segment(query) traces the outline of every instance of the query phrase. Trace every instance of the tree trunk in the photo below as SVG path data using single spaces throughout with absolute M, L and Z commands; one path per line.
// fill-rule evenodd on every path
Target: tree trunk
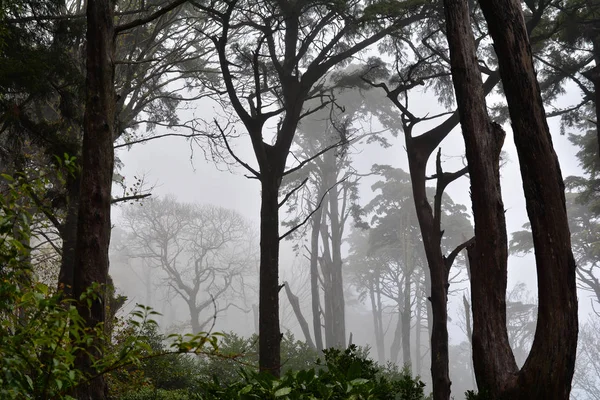
M 412 368 L 411 352 L 410 347 L 411 316 L 411 285 L 410 274 L 405 275 L 404 293 L 404 297 L 403 308 L 401 316 L 402 322 L 402 342 L 403 362 L 403 366 L 410 368 Z
M 84 133 L 82 151 L 82 162 L 81 183 L 77 230 L 77 240 L 75 251 L 76 268 L 74 272 L 73 291 L 76 300 L 94 283 L 107 284 L 109 262 L 108 255 L 111 228 L 110 215 L 111 190 L 114 159 L 113 143 L 115 114 L 114 69 L 114 50 L 113 3 L 109 0 L 89 0 L 87 6 L 87 30 L 86 105 L 84 119 Z M 85 301 L 77 305 L 78 309 L 86 324 L 90 329 L 105 321 L 105 303 L 102 298 L 105 290 L 101 290 L 89 309 Z M 75 397 L 80 400 L 97 400 L 106 398 L 107 388 L 105 379 L 101 376 L 77 388 Z M 95 375 L 92 365 L 93 360 L 102 356 L 101 351 L 102 344 L 96 342 L 88 345 L 78 353 L 75 361 L 76 367 L 86 374 Z
M 77 241 L 77 228 L 79 207 L 80 185 L 79 173 L 75 172 L 76 176 L 69 175 L 67 178 L 66 189 L 67 205 L 65 221 L 62 225 L 60 231 L 62 242 L 62 253 L 61 262 L 58 280 L 58 288 L 63 291 L 64 296 L 70 298 L 73 294 L 73 284 L 75 269 L 75 249 Z
M 533 64 L 532 55 L 520 2 L 516 0 L 489 0 L 480 2 L 498 56 L 499 66 L 512 123 L 515 143 L 519 159 L 528 215 L 531 225 L 535 252 L 538 281 L 538 320 L 532 349 L 518 377 L 517 387 L 504 396 L 518 399 L 568 399 L 574 370 L 578 331 L 578 318 L 575 263 L 571 248 L 570 234 L 565 203 L 564 185 L 558 159 L 554 151 L 541 96 Z
M 416 138 L 407 138 L 407 150 L 414 200 L 429 269 L 430 297 L 428 298 L 431 304 L 430 322 L 431 338 L 431 370 L 434 400 L 448 400 L 450 396 L 449 357 L 448 342 L 447 309 L 448 272 L 443 257 L 441 247 L 441 236 L 440 227 L 434 224 L 433 211 L 427 197 L 425 181 L 425 167 L 430 151 L 425 158 L 422 143 Z
M 411 314 L 411 280 L 414 269 L 411 238 L 405 231 L 402 238 L 403 246 L 404 282 L 403 295 L 404 295 L 402 312 L 401 316 L 402 320 L 402 337 L 403 365 L 405 367 L 412 368 L 412 364 L 410 346 Z M 406 214 L 404 223 L 406 230 L 408 226 L 408 214 Z
M 499 160 L 504 134 L 500 126 L 489 121 L 466 0 L 445 0 L 448 40 L 450 48 L 452 72 L 469 166 L 476 241 L 470 252 L 472 305 L 473 309 L 473 355 L 475 374 L 479 390 L 487 392 L 491 399 L 568 399 L 574 367 L 577 335 L 577 306 L 575 280 L 575 265 L 571 250 L 562 179 L 556 156 L 553 149 L 535 73 L 520 3 L 511 1 L 492 1 L 480 2 L 494 41 L 512 121 L 520 163 L 528 213 L 534 233 L 540 309 L 536 334 L 531 352 L 523 368 L 519 371 L 509 344 L 506 326 L 507 239 L 503 205 L 500 191 Z
M 313 328 L 315 340 L 315 344 L 318 351 L 324 350 L 323 344 L 321 320 L 321 315 L 320 292 L 318 280 L 319 280 L 318 264 L 319 250 L 319 237 L 322 214 L 322 209 L 320 206 L 319 208 L 312 217 L 311 245 L 310 256 L 310 271 L 311 299 Z
M 418 286 L 419 284 L 417 281 L 416 298 L 416 313 L 415 346 L 416 349 L 415 356 L 416 371 L 415 372 L 417 376 L 421 376 L 422 370 L 421 347 L 421 337 L 422 313 L 423 302 L 422 298 L 421 291 Z
M 260 371 L 266 371 L 279 378 L 280 372 L 280 343 L 281 337 L 279 321 L 279 284 L 278 279 L 279 245 L 279 217 L 278 194 L 281 177 L 277 174 L 266 169 L 261 169 L 261 186 L 262 190 L 261 203 L 260 249 L 261 253 L 260 262 L 259 315 L 259 363 Z
M 338 203 L 338 190 L 335 178 L 332 174 L 329 183 L 330 190 L 329 197 L 329 214 L 331 233 L 331 251 L 332 255 L 331 274 L 332 296 L 331 295 L 333 338 L 333 346 L 342 349 L 346 348 L 345 325 L 345 306 L 343 284 L 341 247 L 342 243 L 343 227 L 340 223 L 340 219 Z M 334 158 L 334 154 L 330 151 L 326 156 Z
M 312 340 L 308 324 L 302 313 L 300 306 L 299 300 L 297 296 L 293 294 L 289 286 L 288 282 L 284 282 L 284 287 L 289 301 L 293 309 L 295 315 L 298 321 L 307 343 L 311 348 L 316 348 Z
M 324 317 L 325 339 L 325 344 L 326 348 L 335 347 L 335 340 L 333 322 L 333 293 L 332 270 L 332 259 L 329 240 L 329 231 L 325 220 L 327 212 L 326 207 L 323 211 L 323 219 L 321 225 L 321 237 L 323 245 L 323 251 L 321 259 L 321 268 L 323 280 L 324 306 Z
M 200 321 L 200 314 L 201 310 L 198 310 L 195 304 L 195 302 L 189 301 L 188 300 L 188 304 L 190 315 L 190 320 L 192 332 L 192 334 L 196 335 L 202 331 L 202 327 Z
M 472 339 L 474 368 L 479 390 L 497 394 L 504 390 L 503 385 L 516 374 L 517 367 L 509 342 L 506 327 L 506 306 L 505 299 L 507 276 L 507 242 L 503 203 L 500 189 L 499 158 L 504 136 L 500 127 L 492 124 L 488 117 L 482 83 L 476 55 L 475 41 L 471 30 L 467 0 L 445 0 L 448 39 L 450 51 L 453 80 L 465 144 L 471 183 L 471 193 L 476 239 L 470 262 L 471 268 L 471 286 L 473 313 L 473 332 Z
M 401 346 L 402 342 L 402 314 L 400 305 L 400 301 L 398 301 L 398 314 L 396 326 L 394 333 L 394 338 L 391 345 L 390 350 L 390 358 L 392 363 L 397 364 Z
M 378 362 L 381 364 L 385 363 L 385 353 L 383 332 L 383 328 L 381 310 L 381 302 L 379 296 L 380 296 L 378 290 L 376 293 L 374 286 L 373 287 L 375 278 L 371 277 L 369 284 L 369 295 L 371 302 L 372 311 L 377 354 L 378 354 Z

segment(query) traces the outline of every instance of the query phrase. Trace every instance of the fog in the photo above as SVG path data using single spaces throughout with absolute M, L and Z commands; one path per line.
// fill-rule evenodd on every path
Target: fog
M 128 297 L 127 311 L 137 303 L 148 305 L 163 314 L 158 318 L 162 330 L 169 332 L 190 331 L 190 314 L 185 302 L 168 287 L 168 278 L 160 268 L 151 266 L 142 258 L 127 258 L 128 234 L 124 215 L 132 208 L 147 207 L 148 202 L 169 198 L 181 203 L 216 206 L 235 211 L 249 222 L 258 246 L 258 231 L 260 220 L 260 186 L 257 180 L 248 178 L 246 171 L 225 154 L 225 160 L 212 157 L 205 144 L 178 137 L 167 137 L 117 151 L 117 156 L 124 166 L 119 171 L 126 183 L 143 176 L 144 188 L 152 197 L 134 203 L 115 207 L 113 211 L 114 234 L 111 245 L 111 273 L 117 289 Z M 376 196 L 370 186 L 381 177 L 369 175 L 373 164 L 388 165 L 408 171 L 405 142 L 402 134 L 395 136 L 372 115 L 367 123 L 355 124 L 358 131 L 381 131 L 391 146 L 385 149 L 377 143 L 368 143 L 364 140 L 352 143 L 349 153 L 354 174 L 363 175 L 358 183 L 359 203 L 363 207 Z M 476 389 L 470 356 L 470 347 L 466 331 L 463 296 L 469 296 L 467 273 L 462 261 L 453 271 L 456 275 L 451 283 L 449 300 L 450 364 L 453 393 L 460 394 L 467 390 Z M 233 332 L 246 337 L 258 332 L 258 262 L 249 267 L 244 282 L 244 298 L 239 297 L 241 286 L 233 297 L 216 299 L 218 306 L 230 302 L 236 306 L 217 311 L 217 304 L 203 311 L 203 317 L 216 316 L 214 324 L 206 327 L 215 332 Z M 518 231 L 528 221 L 517 156 L 509 124 L 505 124 L 508 134 L 503 150 L 502 186 L 508 233 Z M 309 231 L 302 228 L 300 238 L 282 241 L 280 253 L 280 282 L 287 282 L 292 291 L 299 299 L 303 314 L 307 319 L 311 319 L 309 269 L 306 251 L 294 247 L 308 239 Z M 369 348 L 371 357 L 377 358 L 371 307 L 367 298 L 360 296 L 348 273 L 344 273 L 346 331 L 353 343 Z M 509 301 L 535 302 L 537 286 L 534 256 L 530 254 L 525 256 L 510 255 L 508 279 Z M 554 144 L 564 176 L 581 175 L 582 171 L 575 156 L 578 150 L 560 131 L 560 121 L 555 117 L 549 121 Z M 464 142 L 459 129 L 455 129 L 441 145 L 444 171 L 460 170 L 466 163 L 464 156 Z M 417 356 L 415 337 L 416 328 L 413 323 L 411 344 L 413 373 L 420 375 L 430 390 L 429 354 L 427 330 L 420 328 L 420 349 Z M 414 115 L 428 115 L 445 111 L 431 90 L 420 90 L 414 95 Z M 281 331 L 291 331 L 299 341 L 305 338 L 283 289 L 280 293 Z M 445 191 L 456 203 L 464 205 L 470 216 L 471 212 L 468 175 L 452 183 Z M 397 311 L 386 311 L 384 317 L 384 362 L 391 360 L 389 351 L 398 317 Z M 243 135 L 231 141 L 232 147 L 239 158 L 255 167 L 256 163 L 249 139 Z M 183 113 L 209 121 L 217 115 L 218 105 L 206 101 Z M 580 313 L 582 324 L 593 310 L 588 292 L 580 290 Z M 576 89 L 570 88 L 555 104 L 566 106 L 576 101 Z M 514 347 L 522 353 L 516 356 L 522 362 L 532 342 L 530 337 Z M 349 256 L 350 246 L 346 233 L 342 247 L 344 260 Z M 435 174 L 434 156 L 429 160 L 428 175 Z M 351 232 L 356 222 L 351 217 L 346 223 L 346 232 Z M 436 126 L 436 120 L 418 127 L 421 131 Z M 155 134 L 169 133 L 173 130 L 158 127 Z M 291 216 L 282 211 L 281 221 L 289 220 Z M 236 130 L 243 133 L 244 128 L 237 123 Z M 388 310 L 392 305 L 389 300 L 384 301 Z M 214 290 L 208 287 L 204 298 Z M 492 100 L 503 101 L 497 94 Z M 295 165 L 293 160 L 288 162 L 290 167 Z M 526 318 L 535 318 L 535 313 Z

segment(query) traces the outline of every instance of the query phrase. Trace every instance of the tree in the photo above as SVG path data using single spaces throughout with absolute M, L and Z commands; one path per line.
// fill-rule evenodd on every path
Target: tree
M 476 241 L 469 253 L 471 268 L 471 285 L 473 316 L 473 360 L 478 389 L 494 398 L 528 399 L 533 398 L 568 399 L 575 362 L 574 354 L 577 341 L 577 307 L 574 258 L 571 250 L 564 195 L 564 187 L 557 158 L 553 150 L 538 83 L 535 75 L 530 44 L 520 4 L 513 1 L 498 1 L 480 2 L 496 51 L 512 123 L 520 163 L 527 208 L 534 235 L 538 281 L 539 310 L 536 333 L 531 351 L 523 367 L 518 368 L 506 334 L 506 313 L 507 239 L 499 176 L 499 157 L 505 134 L 500 126 L 491 122 L 486 111 L 484 91 L 476 55 L 467 2 L 448 0 L 444 2 L 454 84 L 469 165 Z
M 71 163 L 78 164 L 81 158 L 84 94 L 84 56 L 81 51 L 85 40 L 85 19 L 82 2 L 70 2 L 68 6 L 56 5 L 47 9 L 33 4 L 34 12 L 27 7 L 11 11 L 7 25 L 11 34 L 22 36 L 22 40 L 13 42 L 3 58 L 6 73 L 0 79 L 10 94 L 0 101 L 0 112 L 7 118 L 3 118 L 0 140 L 7 155 L 29 154 L 20 163 L 34 172 L 49 164 L 58 166 L 68 156 Z M 177 116 L 178 106 L 202 96 L 195 89 L 193 83 L 184 79 L 202 74 L 202 55 L 190 51 L 191 46 L 198 46 L 200 33 L 191 34 L 186 30 L 198 20 L 191 10 L 176 7 L 181 1 L 166 5 L 158 10 L 153 4 L 139 9 L 139 2 L 118 1 L 115 53 L 115 85 L 117 93 L 115 115 L 114 140 L 120 142 L 114 147 L 119 148 L 147 141 L 157 137 L 155 130 L 156 126 L 167 126 L 189 130 L 185 133 L 165 134 L 190 138 L 200 136 L 191 121 L 179 121 Z M 77 216 L 79 200 L 80 170 L 75 168 L 61 180 L 49 173 L 54 187 L 42 197 L 35 197 L 37 207 L 43 210 L 50 225 L 43 234 L 52 239 L 61 259 L 59 285 L 67 296 L 72 295 Z M 35 31 L 35 26 L 43 27 L 43 33 L 37 43 L 21 32 Z M 148 194 L 135 193 L 127 198 L 131 200 Z M 17 66 L 24 61 L 33 66 L 26 69 Z M 7 133 L 16 131 L 20 133 L 9 138 Z M 144 125 L 147 132 L 140 132 L 139 127 Z M 14 79 L 17 73 L 26 78 Z M 123 199 L 111 199 L 113 204 Z
M 244 276 L 248 275 L 253 266 L 253 248 L 255 243 L 252 239 L 252 230 L 247 222 L 236 212 L 215 206 L 177 203 L 172 197 L 166 199 L 145 201 L 143 206 L 130 206 L 125 211 L 124 217 L 129 231 L 129 256 L 142 259 L 145 268 L 159 268 L 166 276 L 163 281 L 175 295 L 185 301 L 188 307 L 193 334 L 200 334 L 221 313 L 233 305 L 242 306 L 233 299 L 240 296 L 244 283 Z
M 580 328 L 578 352 L 577 353 L 577 363 L 576 370 L 573 381 L 573 390 L 572 394 L 575 399 L 589 399 L 596 400 L 600 399 L 600 384 L 599 380 L 600 374 L 600 363 L 598 359 L 596 350 L 600 344 L 598 333 L 600 329 L 600 319 L 597 314 L 589 316 L 587 323 Z
M 294 2 L 283 0 L 275 2 L 235 1 L 197 5 L 215 24 L 204 33 L 213 41 L 221 79 L 215 93 L 223 93 L 249 136 L 258 166 L 253 168 L 232 154 L 261 183 L 261 246 L 259 324 L 259 368 L 278 376 L 280 368 L 279 290 L 278 273 L 279 240 L 279 194 L 282 177 L 306 164 L 302 163 L 286 172 L 287 159 L 300 119 L 316 110 L 304 110 L 304 102 L 311 98 L 324 98 L 324 104 L 329 103 L 322 90 L 322 81 L 327 71 L 378 41 L 391 31 L 405 27 L 421 18 L 421 6 L 408 2 L 398 3 L 396 18 L 378 18 L 380 9 L 377 3 L 365 7 L 359 2 Z M 267 135 L 267 122 L 275 117 L 279 118 L 271 141 Z M 224 139 L 225 131 L 218 125 Z
M 313 159 L 310 163 L 284 179 L 282 190 L 289 192 L 288 213 L 294 215 L 282 224 L 293 229 L 308 222 L 310 239 L 305 229 L 298 229 L 288 237 L 298 241 L 299 251 L 304 252 L 311 265 L 311 291 L 313 326 L 317 347 L 323 350 L 322 325 L 325 331 L 325 347 L 345 348 L 346 339 L 342 247 L 348 221 L 358 209 L 358 185 L 360 177 L 352 166 L 353 148 L 376 141 L 387 144 L 382 132 L 372 132 L 367 126 L 373 117 L 389 112 L 389 104 L 384 97 L 370 87 L 354 86 L 353 77 L 359 70 L 354 64 L 345 69 L 329 74 L 327 83 L 332 104 L 319 110 L 304 118 L 297 131 L 293 155 L 297 159 Z M 319 107 L 320 100 L 306 101 L 305 109 L 310 110 Z M 329 149 L 317 157 L 313 157 L 321 149 Z M 323 296 L 323 305 L 319 302 Z
M 392 361 L 396 362 L 399 350 L 402 344 L 403 363 L 410 366 L 412 362 L 410 344 L 412 316 L 419 313 L 418 307 L 415 303 L 419 301 L 419 292 L 427 291 L 430 286 L 428 278 L 423 281 L 420 271 L 427 263 L 423 250 L 418 221 L 414 206 L 410 176 L 404 171 L 387 166 L 375 165 L 373 171 L 384 178 L 371 186 L 377 194 L 364 208 L 364 213 L 371 218 L 367 254 L 360 257 L 360 247 L 354 248 L 352 257 L 369 258 L 380 262 L 354 263 L 358 267 L 359 287 L 363 290 L 367 289 L 364 284 L 368 281 L 368 291 L 373 290 L 372 297 L 376 293 L 396 303 L 399 316 L 390 354 Z M 447 227 L 442 245 L 444 251 L 452 249 L 463 241 L 463 236 L 471 230 L 464 206 L 456 204 L 447 195 L 443 195 L 443 225 Z M 368 275 L 373 274 L 370 280 L 359 278 L 368 271 Z M 421 321 L 417 321 L 416 335 L 420 336 L 420 327 Z M 429 195 L 433 194 L 433 188 L 429 188 Z M 417 358 L 421 357 L 418 349 Z

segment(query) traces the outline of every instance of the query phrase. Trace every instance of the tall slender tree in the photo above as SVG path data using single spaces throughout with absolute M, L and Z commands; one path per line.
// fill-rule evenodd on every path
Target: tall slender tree
M 299 2 L 283 0 L 268 2 L 232 0 L 221 3 L 195 4 L 215 23 L 213 29 L 204 32 L 213 42 L 222 80 L 215 92 L 224 94 L 250 138 L 258 167 L 254 168 L 238 159 L 261 184 L 261 242 L 259 328 L 259 368 L 278 376 L 280 371 L 279 282 L 279 231 L 280 185 L 284 176 L 302 167 L 305 161 L 286 171 L 287 159 L 300 119 L 316 110 L 304 110 L 304 102 L 312 97 L 324 99 L 318 109 L 330 102 L 322 89 L 323 79 L 329 70 L 380 40 L 391 31 L 403 28 L 422 17 L 422 5 L 411 2 L 397 3 L 395 18 L 381 18 L 381 8 L 377 2 L 365 7 L 358 1 L 319 1 Z M 275 117 L 280 118 L 273 128 L 274 133 L 269 140 L 267 122 Z

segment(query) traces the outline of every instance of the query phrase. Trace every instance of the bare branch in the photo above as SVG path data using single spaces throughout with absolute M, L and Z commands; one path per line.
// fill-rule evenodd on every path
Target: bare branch
M 278 205 L 278 208 L 281 208 L 293 194 L 306 184 L 309 178 L 307 176 L 300 184 L 289 191 L 283 199 Z
M 115 198 L 111 199 L 111 205 L 123 202 L 134 200 L 138 200 L 146 198 L 152 195 L 151 193 L 145 193 L 147 194 L 143 194 L 128 196 L 117 198 Z
M 298 229 L 306 224 L 312 216 L 321 206 L 327 194 L 337 185 L 347 180 L 349 176 L 347 176 L 341 180 L 337 182 L 326 191 L 322 196 L 320 200 L 315 209 L 310 212 L 301 223 L 295 226 L 279 237 L 280 241 L 294 232 Z
M 223 137 L 224 143 L 230 155 L 241 165 L 254 175 L 255 177 L 260 179 L 260 173 L 254 169 L 248 164 L 244 162 L 234 153 L 229 144 L 224 131 L 220 126 L 217 120 L 215 118 L 214 121 L 216 125 L 220 132 L 222 139 Z
M 145 17 L 137 19 L 125 24 L 115 26 L 114 31 L 115 35 L 127 30 L 143 25 L 156 19 L 180 6 L 189 0 L 175 0 L 174 2 L 163 7 L 159 10 Z
M 475 237 L 472 237 L 472 238 L 456 247 L 447 257 L 444 257 L 444 261 L 447 269 L 449 271 L 455 259 L 460 252 L 472 244 L 475 243 Z

